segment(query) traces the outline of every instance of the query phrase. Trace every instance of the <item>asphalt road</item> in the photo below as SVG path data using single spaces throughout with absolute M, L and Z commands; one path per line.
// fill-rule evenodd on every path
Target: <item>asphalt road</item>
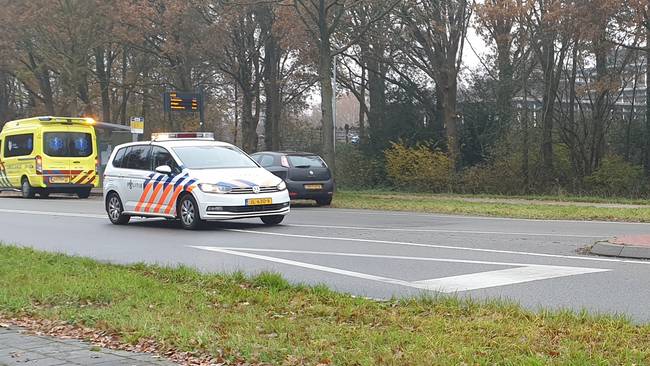
M 117 263 L 147 262 L 168 265 L 186 264 L 210 272 L 241 270 L 251 274 L 267 271 L 278 272 L 294 283 L 325 284 L 336 290 L 376 298 L 442 293 L 477 299 L 493 298 L 510 299 L 534 310 L 538 308 L 588 310 L 597 313 L 622 314 L 640 322 L 648 322 L 650 318 L 650 261 L 624 260 L 583 255 L 579 249 L 598 240 L 615 236 L 650 233 L 650 224 L 504 219 L 305 207 L 294 207 L 282 226 L 266 227 L 257 219 L 213 224 L 198 232 L 183 231 L 176 222 L 161 220 L 134 220 L 127 226 L 112 226 L 106 216 L 101 199 L 59 198 L 26 200 L 3 193 L 0 197 L 0 242 L 23 245 L 45 250 L 80 255 Z

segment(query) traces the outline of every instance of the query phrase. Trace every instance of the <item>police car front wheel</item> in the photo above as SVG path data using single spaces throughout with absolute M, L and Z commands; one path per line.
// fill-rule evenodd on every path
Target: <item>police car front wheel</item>
M 180 200 L 179 205 L 179 210 L 178 214 L 182 227 L 185 229 L 191 230 L 199 228 L 203 222 L 200 216 L 199 209 L 196 201 L 192 195 L 187 194 Z
M 123 206 L 120 198 L 116 192 L 112 192 L 107 196 L 106 208 L 109 219 L 113 224 L 118 225 L 123 225 L 128 223 L 130 219 L 130 216 L 123 214 Z
M 264 224 L 269 225 L 277 225 L 281 223 L 284 219 L 284 215 L 273 215 L 271 216 L 264 216 L 260 218 Z

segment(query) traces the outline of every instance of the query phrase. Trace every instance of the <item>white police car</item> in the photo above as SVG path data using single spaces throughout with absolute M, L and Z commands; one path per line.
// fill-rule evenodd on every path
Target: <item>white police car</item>
M 163 133 L 152 135 L 152 141 L 130 143 L 117 146 L 112 153 L 104 173 L 103 190 L 107 214 L 112 224 L 127 224 L 131 216 L 150 217 L 179 218 L 184 229 L 195 229 L 206 220 L 225 220 L 258 217 L 267 225 L 279 224 L 290 211 L 290 199 L 284 181 L 261 167 L 245 153 L 231 144 L 214 141 L 212 133 Z

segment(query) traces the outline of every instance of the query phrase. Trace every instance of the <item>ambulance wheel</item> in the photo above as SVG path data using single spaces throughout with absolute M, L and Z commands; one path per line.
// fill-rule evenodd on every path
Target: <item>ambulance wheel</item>
M 91 192 L 91 188 L 87 188 L 85 189 L 81 189 L 76 192 L 77 196 L 82 199 L 85 199 L 89 197 Z
M 199 208 L 194 197 L 190 194 L 185 194 L 181 199 L 178 204 L 178 216 L 180 220 L 182 227 L 187 230 L 194 230 L 199 228 L 203 224 L 203 220 L 200 218 Z
M 34 198 L 35 194 L 35 192 L 34 188 L 30 185 L 29 181 L 25 176 L 22 180 L 21 187 L 22 198 Z
M 261 218 L 262 222 L 266 225 L 277 225 L 281 223 L 284 219 L 284 215 L 273 215 L 271 216 L 262 216 Z
M 108 196 L 106 202 L 106 208 L 109 219 L 113 224 L 118 225 L 123 225 L 128 223 L 130 219 L 130 216 L 123 214 L 123 206 L 118 194 L 114 192 L 110 192 Z

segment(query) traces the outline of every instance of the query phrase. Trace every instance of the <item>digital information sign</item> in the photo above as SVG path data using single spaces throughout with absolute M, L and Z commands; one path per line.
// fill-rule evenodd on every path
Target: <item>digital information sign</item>
M 165 93 L 165 105 L 167 110 L 174 111 L 200 112 L 201 107 L 201 95 L 198 93 L 174 92 Z

